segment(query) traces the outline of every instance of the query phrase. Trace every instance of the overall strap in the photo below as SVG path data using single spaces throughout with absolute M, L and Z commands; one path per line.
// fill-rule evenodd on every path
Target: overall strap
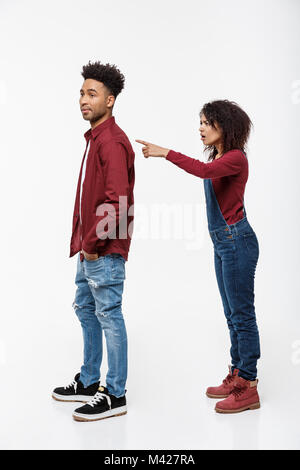
M 244 199 L 244 195 L 243 198 L 243 207 L 244 217 L 247 217 L 245 206 Z M 241 150 L 242 154 L 244 155 L 247 160 L 248 160 L 247 154 L 245 152 Z
M 204 185 L 206 204 L 206 209 L 207 213 L 208 227 L 209 231 L 212 231 L 228 226 L 224 218 L 219 206 L 215 193 L 212 183 L 211 179 L 203 179 Z

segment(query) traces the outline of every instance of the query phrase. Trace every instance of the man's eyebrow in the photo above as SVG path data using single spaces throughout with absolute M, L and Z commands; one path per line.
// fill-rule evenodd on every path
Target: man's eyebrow
M 96 93 L 98 92 L 94 89 L 91 88 L 86 91 L 89 91 L 96 92 Z M 85 91 L 82 89 L 80 89 L 80 92 Z

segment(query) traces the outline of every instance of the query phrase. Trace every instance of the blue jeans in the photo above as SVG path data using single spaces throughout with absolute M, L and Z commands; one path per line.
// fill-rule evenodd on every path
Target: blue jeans
M 256 320 L 254 301 L 254 284 L 255 272 L 259 254 L 259 247 L 256 235 L 246 217 L 236 223 L 210 232 L 214 247 L 214 257 L 216 277 L 230 334 L 232 369 L 239 368 L 239 375 L 247 380 L 255 380 L 257 375 L 257 361 L 260 355 L 259 335 Z
M 100 379 L 100 368 L 102 360 L 102 331 L 104 331 L 107 350 L 108 370 L 106 378 L 106 385 L 110 393 L 117 397 L 123 396 L 125 392 L 125 385 L 127 377 L 127 335 L 122 310 L 122 298 L 125 275 L 125 259 L 119 254 L 109 254 L 90 261 L 86 260 L 80 261 L 80 252 L 78 256 L 75 283 L 77 287 L 73 306 L 82 326 L 84 345 L 84 360 L 80 374 L 80 379 L 85 388 Z

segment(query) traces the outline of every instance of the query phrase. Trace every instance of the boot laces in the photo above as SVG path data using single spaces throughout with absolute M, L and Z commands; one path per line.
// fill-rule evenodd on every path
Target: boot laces
M 228 374 L 226 378 L 223 381 L 224 385 L 228 385 L 229 384 L 234 380 L 234 376 L 230 374 Z
M 242 387 L 238 385 L 235 385 L 231 393 L 236 397 L 239 397 L 240 396 L 245 392 L 246 388 L 247 387 Z
M 71 387 L 74 387 L 75 393 L 77 389 L 77 383 L 74 379 L 70 384 L 64 387 L 65 390 Z
M 111 401 L 110 397 L 106 394 L 98 391 L 94 396 L 87 404 L 93 407 L 98 404 L 102 402 L 105 398 L 109 406 L 110 409 L 111 407 Z

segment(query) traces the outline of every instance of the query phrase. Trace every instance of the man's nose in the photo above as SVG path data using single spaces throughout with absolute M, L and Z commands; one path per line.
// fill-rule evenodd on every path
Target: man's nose
M 79 101 L 81 107 L 86 104 L 87 104 L 87 99 L 85 98 L 81 98 Z

